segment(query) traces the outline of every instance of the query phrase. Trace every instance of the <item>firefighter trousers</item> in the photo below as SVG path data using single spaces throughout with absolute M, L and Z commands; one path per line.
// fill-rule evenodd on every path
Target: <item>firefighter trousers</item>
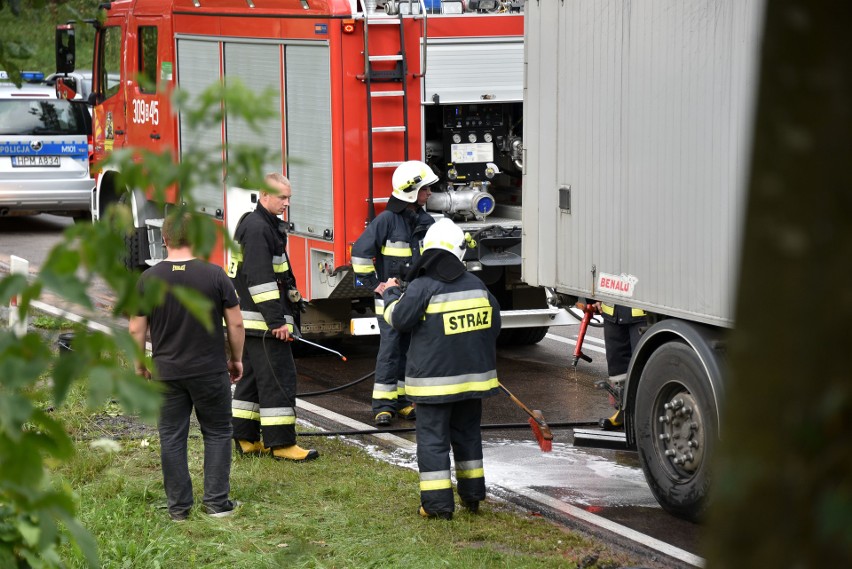
M 233 439 L 256 442 L 262 439 L 266 447 L 272 448 L 296 444 L 295 421 L 296 370 L 290 343 L 281 341 L 268 334 L 264 337 L 246 336 L 243 362 L 244 376 L 236 385 L 232 403 Z
M 453 453 L 458 495 L 463 502 L 477 502 L 485 499 L 486 492 L 484 476 L 482 442 L 480 423 L 482 414 L 482 400 L 477 398 L 457 402 L 436 404 L 417 403 L 416 435 L 418 467 L 420 475 L 420 487 L 421 505 L 429 513 L 434 514 L 454 511 L 454 500 L 450 469 L 450 450 Z
M 640 338 L 640 330 L 644 322 L 621 324 L 604 320 L 604 336 L 608 373 L 609 377 L 615 377 L 626 373 L 634 350 Z
M 405 377 L 406 355 L 410 341 L 410 334 L 399 332 L 392 327 L 380 316 L 378 320 L 380 332 L 380 344 L 376 360 L 376 366 L 372 399 L 372 406 L 374 415 L 380 412 L 389 412 L 395 415 L 398 410 L 410 405 L 405 396 Z

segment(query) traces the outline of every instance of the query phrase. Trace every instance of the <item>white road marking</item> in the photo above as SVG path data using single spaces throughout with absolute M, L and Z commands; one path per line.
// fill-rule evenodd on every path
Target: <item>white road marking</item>
M 584 341 L 583 349 L 600 353 L 605 353 L 605 349 L 596 345 L 587 343 L 590 342 L 603 342 L 596 338 L 586 337 Z M 545 338 L 570 345 L 577 345 L 576 339 L 567 338 L 560 336 L 548 333 Z
M 704 567 L 706 563 L 705 559 L 612 521 L 572 505 L 568 504 L 529 488 L 514 488 L 506 490 L 523 496 L 531 500 L 545 505 L 552 509 L 559 511 L 571 517 L 579 519 L 587 523 L 622 536 L 666 555 L 697 567 Z

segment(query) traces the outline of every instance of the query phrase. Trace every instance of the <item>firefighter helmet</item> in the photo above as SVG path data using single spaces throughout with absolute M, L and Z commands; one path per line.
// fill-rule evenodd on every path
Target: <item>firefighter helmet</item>
M 460 261 L 464 257 L 467 239 L 461 228 L 448 218 L 441 218 L 432 225 L 428 230 L 424 238 L 424 252 L 431 249 L 438 249 L 447 251 L 453 253 Z
M 438 181 L 438 178 L 429 166 L 423 162 L 414 160 L 404 162 L 397 167 L 393 174 L 392 179 L 393 190 L 392 195 L 403 202 L 414 203 L 417 201 L 417 192 L 422 188 L 433 184 Z

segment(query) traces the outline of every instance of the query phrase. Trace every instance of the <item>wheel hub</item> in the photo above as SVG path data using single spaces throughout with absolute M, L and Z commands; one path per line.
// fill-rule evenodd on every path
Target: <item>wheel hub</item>
M 658 447 L 666 458 L 673 469 L 680 474 L 692 474 L 698 470 L 703 460 L 705 446 L 704 441 L 704 426 L 699 407 L 691 394 L 685 391 L 678 393 L 662 406 L 661 413 L 658 417 Z

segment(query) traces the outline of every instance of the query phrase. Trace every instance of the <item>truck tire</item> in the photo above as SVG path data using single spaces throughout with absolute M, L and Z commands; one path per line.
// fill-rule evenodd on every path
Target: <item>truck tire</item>
M 513 328 L 508 328 L 506 329 L 501 329 L 498 335 L 496 342 L 498 346 L 507 346 L 516 345 L 514 340 L 515 340 L 517 330 Z
M 515 329 L 513 341 L 516 345 L 533 345 L 539 343 L 544 338 L 548 331 L 549 327 L 545 326 L 539 327 L 521 328 Z
M 139 232 L 135 230 L 124 236 L 125 249 L 123 258 L 125 268 L 129 271 L 140 271 L 144 266 L 144 262 L 141 258 L 139 251 L 141 246 Z
M 710 483 L 709 460 L 718 439 L 718 414 L 709 379 L 698 356 L 692 348 L 681 342 L 671 342 L 663 345 L 651 355 L 641 375 L 635 402 L 634 424 L 639 457 L 646 479 L 653 494 L 662 507 L 675 516 L 693 521 L 700 520 L 705 510 Z

